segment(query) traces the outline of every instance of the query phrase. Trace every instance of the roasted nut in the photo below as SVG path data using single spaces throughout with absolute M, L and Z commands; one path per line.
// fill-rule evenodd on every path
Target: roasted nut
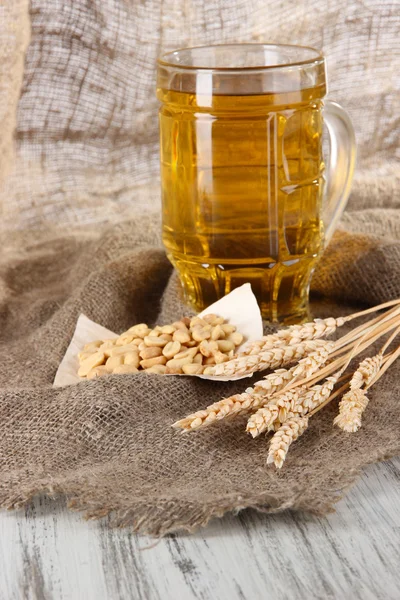
M 211 332 L 211 339 L 213 340 L 217 340 L 223 338 L 225 338 L 225 333 L 221 326 L 219 324 L 214 327 L 213 328 Z
M 183 320 L 179 321 L 177 321 L 171 324 L 177 330 L 188 331 L 188 327 L 187 326 Z M 190 321 L 189 322 L 190 324 Z
M 114 369 L 112 373 L 115 374 L 129 374 L 138 373 L 138 369 L 132 365 L 128 365 L 124 364 L 116 367 Z
M 140 361 L 138 352 L 133 351 L 126 354 L 125 354 L 123 358 L 124 360 L 124 365 L 127 365 L 132 366 L 136 368 L 139 368 Z
M 216 364 L 220 364 L 229 360 L 229 357 L 225 354 L 222 352 L 218 351 L 213 354 L 215 361 Z
M 151 358 L 140 361 L 140 366 L 144 369 L 146 369 L 155 365 L 165 365 L 167 361 L 166 357 L 162 356 Z
M 151 347 L 146 347 L 144 350 L 140 351 L 140 358 L 144 360 L 152 358 L 159 356 L 161 356 L 162 352 L 162 348 L 155 346 Z
M 116 340 L 116 344 L 117 346 L 121 346 L 126 345 L 132 342 L 135 336 L 134 335 L 134 334 L 126 332 L 126 333 L 121 334 L 121 336 Z
M 216 365 L 214 356 L 209 356 L 211 357 L 205 358 L 203 360 L 203 365 Z
M 190 329 L 192 329 L 196 327 L 204 327 L 208 325 L 207 321 L 200 317 L 196 316 L 192 318 L 190 322 Z
M 114 340 L 105 340 L 98 350 L 104 353 L 106 357 L 110 357 L 111 353 L 115 346 L 116 339 Z
M 87 358 L 82 362 L 78 371 L 78 377 L 86 377 L 89 372 L 96 367 L 102 365 L 105 359 L 105 353 L 98 351 Z
M 193 362 L 193 358 L 190 356 L 188 356 L 183 358 L 177 359 L 175 358 L 170 360 L 166 363 L 168 368 L 178 369 L 184 367 L 182 366 L 186 364 L 190 364 Z
M 226 340 L 218 340 L 217 342 L 219 351 L 227 353 L 234 349 L 235 346 L 233 341 L 224 339 Z
M 138 337 L 133 339 L 132 344 L 139 346 L 139 345 L 143 343 L 143 339 Z
M 181 348 L 181 345 L 179 341 L 171 341 L 163 348 L 162 353 L 163 355 L 169 359 L 173 358 L 176 354 L 180 352 Z
M 89 371 L 87 375 L 87 379 L 92 379 L 111 374 L 110 373 L 110 371 L 104 366 L 99 366 Z
M 173 341 L 177 341 L 181 343 L 182 344 L 192 341 L 189 333 L 185 326 L 185 330 L 181 329 L 177 329 L 173 334 Z
M 234 333 L 229 334 L 228 339 L 229 340 L 233 342 L 235 346 L 239 346 L 243 341 L 243 339 L 244 339 L 242 334 L 238 332 L 234 332 Z
M 151 367 L 150 367 L 145 370 L 146 373 L 163 374 L 165 374 L 167 370 L 167 367 L 164 365 L 155 365 Z
M 236 331 L 236 327 L 234 325 L 226 324 L 221 324 L 221 326 L 223 330 L 227 335 L 232 333 Z
M 198 353 L 193 359 L 193 363 L 196 364 L 202 364 L 203 362 L 203 355 L 200 353 Z
M 144 323 L 143 323 L 130 327 L 126 333 L 131 333 L 136 337 L 142 338 L 143 339 L 147 334 L 148 336 L 149 329 L 148 325 Z
M 205 375 L 213 375 L 214 373 L 214 368 L 211 366 L 207 366 L 209 367 L 205 367 L 203 373 Z
M 80 352 L 78 355 L 79 362 L 81 363 L 89 357 L 93 355 L 97 350 L 96 351 Z
M 171 325 L 161 326 L 161 333 L 163 334 L 167 334 L 172 335 L 175 331 L 177 329 L 173 326 Z
M 187 342 L 183 345 L 186 347 L 190 348 L 194 347 L 198 347 L 198 342 L 194 340 L 189 341 L 191 342 Z
M 147 335 L 146 337 L 157 337 L 161 334 L 160 333 L 159 329 L 155 328 L 151 330 L 150 330 Z
M 172 336 L 171 334 L 161 333 L 159 336 L 160 339 L 163 339 L 167 341 L 167 343 L 171 342 L 172 340 Z
M 190 326 L 191 318 L 189 317 L 182 317 L 181 320 L 187 328 Z
M 175 359 L 179 359 L 189 357 L 193 359 L 197 353 L 198 352 L 198 348 L 184 348 L 181 352 L 177 353 L 174 357 Z
M 109 371 L 113 371 L 116 367 L 124 364 L 124 357 L 121 355 L 116 355 L 118 356 L 113 356 L 107 359 L 105 365 Z
M 206 357 L 210 357 L 213 353 L 213 352 L 218 351 L 218 343 L 215 341 L 204 340 L 199 344 L 199 349 L 202 355 Z
M 95 340 L 95 341 L 85 344 L 82 350 L 84 352 L 89 352 L 93 353 L 96 352 L 103 343 L 103 341 L 101 340 Z
M 197 326 L 192 329 L 192 338 L 198 342 L 208 339 L 211 337 L 211 330 L 210 332 L 211 327 L 209 326 L 205 327 Z M 210 327 L 210 329 L 207 328 Z
M 181 368 L 179 367 L 170 367 L 166 366 L 166 369 L 165 374 L 174 374 L 174 375 L 178 374 L 182 374 L 183 372 Z
M 134 344 L 131 344 L 133 343 L 122 346 L 117 346 L 111 349 L 110 354 L 111 357 L 122 355 L 126 354 L 128 352 L 137 351 L 138 347 Z
M 208 315 L 203 315 L 202 319 L 213 326 L 224 323 L 224 318 L 222 317 L 220 317 L 214 314 L 206 314 Z
M 184 374 L 192 375 L 196 374 L 200 374 L 202 373 L 204 368 L 202 365 L 198 364 L 187 364 L 182 366 L 182 370 Z
M 145 336 L 144 341 L 145 345 L 149 347 L 154 346 L 163 347 L 169 342 L 161 337 L 157 337 L 153 336 Z

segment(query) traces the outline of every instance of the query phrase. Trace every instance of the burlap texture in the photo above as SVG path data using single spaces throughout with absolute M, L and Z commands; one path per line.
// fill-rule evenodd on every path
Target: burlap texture
M 244 1 L 124 0 L 31 0 L 32 40 L 26 54 L 24 75 L 21 70 L 28 41 L 28 2 L 7 0 L 2 3 L 0 38 L 0 93 L 6 104 L 1 103 L 0 232 L 3 253 L 0 258 L 0 505 L 14 507 L 39 492 L 64 493 L 75 506 L 94 516 L 112 513 L 114 523 L 133 525 L 137 530 L 159 534 L 205 524 L 210 517 L 249 506 L 271 511 L 293 508 L 326 513 L 364 465 L 399 452 L 400 410 L 396 391 L 399 369 L 396 365 L 374 388 L 361 431 L 349 436 L 331 427 L 335 406 L 329 407 L 313 418 L 309 429 L 292 448 L 282 473 L 266 467 L 267 440 L 246 437 L 243 420 L 182 437 L 169 427 L 174 420 L 228 394 L 243 390 L 249 383 L 216 384 L 195 379 L 136 376 L 112 377 L 55 390 L 50 387 L 56 370 L 70 340 L 80 311 L 118 333 L 138 321 L 168 322 L 183 313 L 175 279 L 160 245 L 156 102 L 154 96 L 154 60 L 161 49 L 212 42 L 237 41 L 296 42 L 323 48 L 328 57 L 331 95 L 349 110 L 355 123 L 359 147 L 359 165 L 348 212 L 318 268 L 313 281 L 315 315 L 340 314 L 358 306 L 377 303 L 400 295 L 400 223 L 397 194 L 398 184 L 395 80 L 399 23 L 395 2 L 300 2 Z M 12 142 L 15 121 L 16 156 L 13 161 Z

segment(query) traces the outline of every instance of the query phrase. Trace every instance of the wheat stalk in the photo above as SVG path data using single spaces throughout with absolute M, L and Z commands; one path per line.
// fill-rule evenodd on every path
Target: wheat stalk
M 368 400 L 365 389 L 358 388 L 349 390 L 343 397 L 339 404 L 339 413 L 334 420 L 334 425 L 336 425 L 346 432 L 356 432 L 361 426 L 361 417 L 368 403 Z

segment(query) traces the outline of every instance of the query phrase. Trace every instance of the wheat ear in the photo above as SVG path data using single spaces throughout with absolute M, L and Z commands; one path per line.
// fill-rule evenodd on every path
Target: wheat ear
M 267 461 L 267 464 L 274 463 L 276 467 L 280 469 L 282 467 L 289 449 L 290 445 L 302 435 L 307 428 L 308 424 L 308 417 L 303 417 L 297 416 L 288 420 L 282 425 L 279 428 L 273 436 L 270 443 Z

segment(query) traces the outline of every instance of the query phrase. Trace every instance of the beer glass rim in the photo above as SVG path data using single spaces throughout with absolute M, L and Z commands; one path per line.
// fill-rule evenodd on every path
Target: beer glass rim
M 276 69 L 282 69 L 312 65 L 318 65 L 324 63 L 324 57 L 322 53 L 313 47 L 293 44 L 253 43 L 233 43 L 229 44 L 213 44 L 179 48 L 175 50 L 162 54 L 157 61 L 158 65 L 176 70 L 193 71 L 223 72 L 256 71 L 262 71 Z M 295 60 L 287 62 L 271 64 L 263 64 L 247 66 L 209 66 L 198 64 L 184 64 L 179 62 L 180 57 L 193 51 L 207 51 L 212 50 L 231 49 L 236 51 L 243 52 L 247 49 L 252 50 L 257 49 L 255 48 L 280 51 L 286 49 L 292 51 L 297 50 L 304 55 L 308 54 L 309 56 L 301 60 Z

